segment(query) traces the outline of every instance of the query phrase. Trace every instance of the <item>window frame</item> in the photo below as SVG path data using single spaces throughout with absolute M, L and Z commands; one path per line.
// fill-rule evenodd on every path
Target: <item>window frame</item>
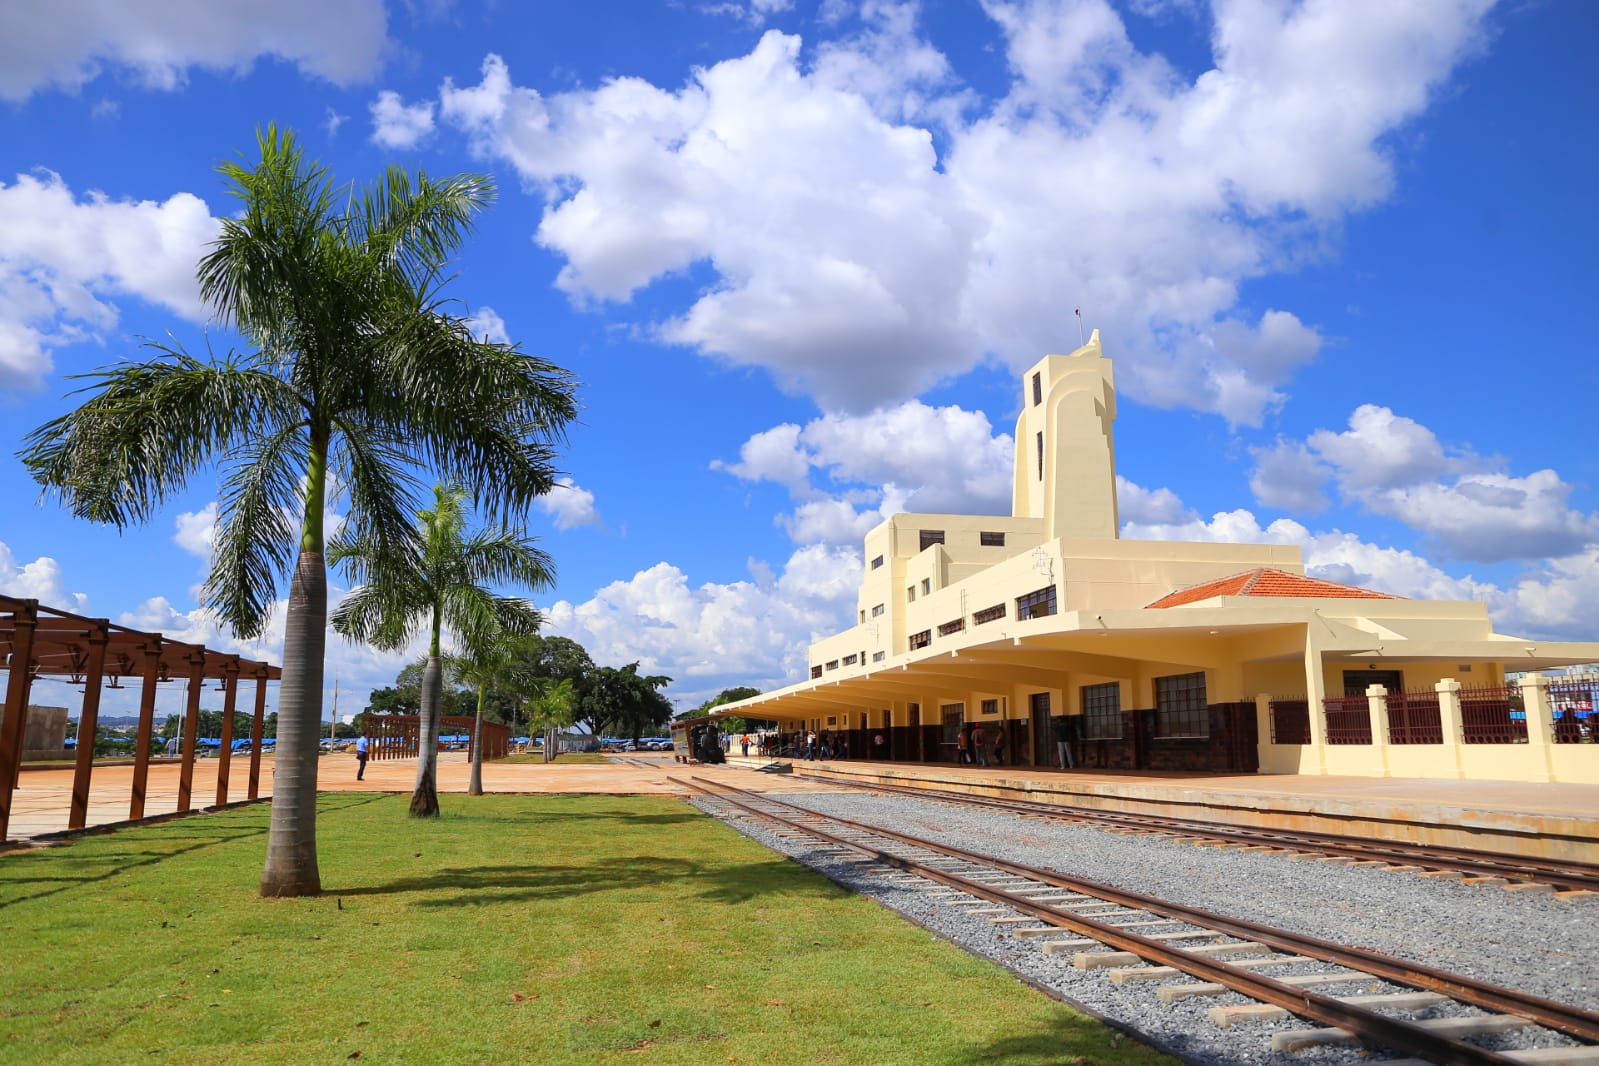
M 1122 740 L 1124 735 L 1123 718 L 1120 697 L 1120 684 L 1115 681 L 1081 686 L 1079 692 L 1083 721 L 1083 739 L 1088 740 Z
M 1157 739 L 1209 739 L 1210 727 L 1205 672 L 1198 671 L 1183 674 L 1155 677 L 1154 684 L 1156 709 L 1154 734 Z

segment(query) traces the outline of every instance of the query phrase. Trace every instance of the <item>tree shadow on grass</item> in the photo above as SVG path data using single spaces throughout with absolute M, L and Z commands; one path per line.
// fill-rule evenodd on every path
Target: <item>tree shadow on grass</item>
M 583 866 L 500 865 L 447 868 L 373 885 L 342 887 L 324 885 L 324 895 L 348 897 L 379 896 L 414 893 L 424 897 L 410 904 L 420 908 L 466 907 L 535 901 L 544 898 L 568 898 L 594 893 L 656 888 L 669 883 L 686 883 L 702 889 L 691 898 L 716 903 L 740 903 L 777 893 L 825 896 L 837 889 L 829 882 L 794 876 L 796 871 L 781 864 L 708 865 L 682 859 L 630 856 L 601 859 Z
M 190 853 L 265 834 L 268 827 L 219 827 L 214 831 L 186 834 L 182 837 L 166 836 L 165 840 L 176 843 L 186 838 L 192 841 L 177 847 L 114 853 L 75 860 L 79 868 L 103 863 L 105 868 L 97 871 L 88 870 L 76 875 L 35 875 L 27 864 L 0 864 L 0 910 L 19 904 L 98 884 L 139 868 L 155 865 Z M 31 893 L 8 897 L 3 894 L 9 884 L 52 885 Z

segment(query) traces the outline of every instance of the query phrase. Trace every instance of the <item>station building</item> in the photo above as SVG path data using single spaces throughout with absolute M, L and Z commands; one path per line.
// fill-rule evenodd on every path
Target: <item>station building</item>
M 1006 737 L 1005 764 L 1015 766 L 1599 782 L 1599 747 L 1589 735 L 1594 696 L 1587 680 L 1544 676 L 1540 671 L 1599 660 L 1599 643 L 1537 641 L 1495 633 L 1484 602 L 1411 599 L 1308 577 L 1298 546 L 1121 540 L 1112 436 L 1117 407 L 1113 373 L 1097 332 L 1071 355 L 1048 355 L 1022 375 L 1022 409 L 1016 423 L 1013 504 L 1011 515 L 895 514 L 866 534 L 855 625 L 810 646 L 807 678 L 718 711 L 774 720 L 785 730 L 813 730 L 843 741 L 851 758 L 953 764 L 962 732 Z

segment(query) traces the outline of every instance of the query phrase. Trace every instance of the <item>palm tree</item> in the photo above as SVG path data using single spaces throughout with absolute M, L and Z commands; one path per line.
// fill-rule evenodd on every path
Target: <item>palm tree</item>
M 528 709 L 530 726 L 535 726 L 544 733 L 544 762 L 553 762 L 556 730 L 568 728 L 575 722 L 576 698 L 573 681 L 569 678 L 537 677 L 529 681 Z
M 306 160 L 293 135 L 270 125 L 258 135 L 259 163 L 218 168 L 241 205 L 197 268 L 202 295 L 224 325 L 237 329 L 255 350 L 208 361 L 152 342 L 153 357 L 92 372 L 81 407 L 32 431 L 21 454 L 33 477 L 76 515 L 122 528 L 149 519 L 202 468 L 221 467 L 221 514 L 203 600 L 238 637 L 251 640 L 265 629 L 281 578 L 289 577 L 272 816 L 260 893 L 266 896 L 314 895 L 321 891 L 314 826 L 327 606 L 323 522 L 330 482 L 348 491 L 347 528 L 401 564 L 416 558 L 409 534 L 418 466 L 467 487 L 487 511 L 502 519 L 520 514 L 554 483 L 553 452 L 575 412 L 574 381 L 565 371 L 507 345 L 477 339 L 439 296 L 445 267 L 494 193 L 490 180 L 467 174 L 438 181 L 395 167 L 363 192 L 336 187 L 325 169 Z
M 515 584 L 538 590 L 554 585 L 554 563 L 529 537 L 499 525 L 467 534 L 464 492 L 456 487 L 436 486 L 434 508 L 421 511 L 413 537 L 418 546 L 413 559 L 402 563 L 384 543 L 356 532 L 336 537 L 329 550 L 331 562 L 345 566 L 360 584 L 340 603 L 331 620 L 338 633 L 389 650 L 405 647 L 424 623 L 429 628 L 429 650 L 421 688 L 418 772 L 409 813 L 418 816 L 436 816 L 439 812 L 436 785 L 439 692 L 442 684 L 442 632 L 446 626 L 459 635 L 467 649 L 485 649 L 497 640 L 532 635 L 540 626 L 541 616 L 528 600 L 491 593 L 488 584 Z
M 461 655 L 452 657 L 449 667 L 454 677 L 476 689 L 477 699 L 472 746 L 471 770 L 468 795 L 482 795 L 483 721 L 485 703 L 491 691 L 520 685 L 526 675 L 524 661 L 520 653 L 523 640 L 498 631 L 482 635 Z

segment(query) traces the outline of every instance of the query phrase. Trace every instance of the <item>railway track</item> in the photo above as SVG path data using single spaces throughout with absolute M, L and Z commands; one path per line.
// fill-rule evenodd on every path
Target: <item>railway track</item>
M 1488 851 L 1379 840 L 1318 832 L 1220 824 L 1191 819 L 1112 812 L 1060 804 L 982 796 L 921 787 L 850 781 L 850 787 L 883 794 L 912 796 L 922 799 L 1092 825 L 1116 831 L 1156 834 L 1197 843 L 1345 859 L 1434 876 L 1454 876 L 1478 883 L 1500 882 L 1513 891 L 1544 885 L 1561 897 L 1599 893 L 1599 864 L 1548 860 Z M 809 780 L 840 785 L 837 780 L 808 774 L 795 774 Z
M 732 813 L 769 822 L 781 832 L 871 865 L 911 886 L 923 885 L 933 901 L 981 915 L 1048 953 L 1070 955 L 1077 969 L 1106 969 L 1115 984 L 1158 981 L 1157 995 L 1167 1002 L 1239 992 L 1255 1002 L 1246 1006 L 1216 1006 L 1207 1013 L 1211 1023 L 1224 1026 L 1291 1015 L 1315 1023 L 1315 1028 L 1276 1031 L 1271 1040 L 1272 1051 L 1290 1051 L 1350 1040 L 1414 1057 L 1406 1060 L 1442 1063 L 1599 1063 L 1599 1014 L 1371 951 L 1342 945 L 915 837 L 886 828 L 825 815 L 717 781 L 670 778 L 675 783 Z M 1521 1033 L 1521 1043 L 1551 1043 L 1550 1033 L 1562 1034 L 1566 1046 L 1493 1050 L 1466 1041 L 1469 1036 Z M 1447 1016 L 1416 1019 L 1386 1013 L 1396 1011 L 1442 1013 Z M 1271 976 L 1285 968 L 1296 971 L 1288 976 Z

